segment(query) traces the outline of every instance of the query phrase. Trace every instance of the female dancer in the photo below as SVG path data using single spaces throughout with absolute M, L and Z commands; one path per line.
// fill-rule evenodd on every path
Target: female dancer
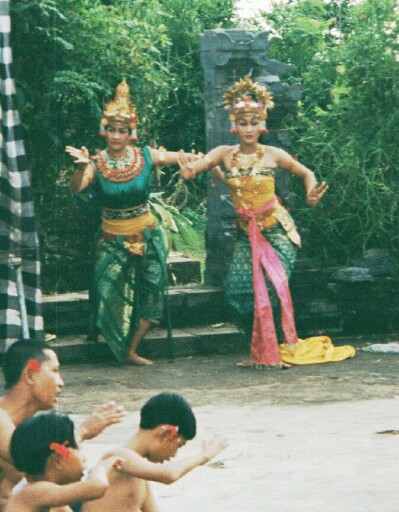
M 238 366 L 262 367 L 284 367 L 283 359 L 284 349 L 292 355 L 286 358 L 291 361 L 294 349 L 296 364 L 305 364 L 297 359 L 301 351 L 309 353 L 309 347 L 302 346 L 304 342 L 314 348 L 314 337 L 307 340 L 298 340 L 288 282 L 294 264 L 297 248 L 302 244 L 292 218 L 275 196 L 275 169 L 281 168 L 301 178 L 305 187 L 307 204 L 316 206 L 329 187 L 325 182 L 317 183 L 314 173 L 283 150 L 275 147 L 260 144 L 258 140 L 261 133 L 266 131 L 265 122 L 268 110 L 274 106 L 271 95 L 266 87 L 247 77 L 234 84 L 224 95 L 224 106 L 231 109 L 232 133 L 238 133 L 239 144 L 232 146 L 224 145 L 215 148 L 202 158 L 191 163 L 183 153 L 179 159 L 183 179 L 192 179 L 199 173 L 221 165 L 225 172 L 220 170 L 221 177 L 229 189 L 235 211 L 238 217 L 239 237 L 229 268 L 226 283 L 226 299 L 237 313 L 240 323 L 251 340 L 250 360 L 241 362 Z M 276 330 L 276 309 L 279 303 L 284 340 L 279 348 Z
M 152 361 L 138 355 L 136 351 L 142 339 L 153 323 L 157 323 L 162 319 L 167 281 L 166 268 L 166 245 L 156 221 L 149 209 L 148 201 L 151 183 L 151 172 L 154 165 L 177 165 L 178 153 L 158 150 L 148 147 L 140 148 L 128 143 L 137 140 L 136 131 L 138 121 L 134 105 L 131 101 L 129 87 L 124 79 L 116 90 L 115 98 L 106 104 L 101 121 L 101 134 L 106 139 L 107 148 L 90 157 L 86 148 L 78 149 L 67 145 L 66 150 L 79 166 L 71 180 L 69 189 L 72 194 L 77 194 L 92 184 L 102 204 L 102 224 L 98 247 L 94 281 L 97 309 L 96 324 L 119 362 L 141 365 L 151 365 Z M 195 158 L 188 154 L 187 158 Z

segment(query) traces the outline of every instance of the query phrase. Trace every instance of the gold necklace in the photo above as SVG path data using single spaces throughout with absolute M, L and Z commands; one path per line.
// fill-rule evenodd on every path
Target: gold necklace
M 133 146 L 128 146 L 126 156 L 122 158 L 112 158 L 107 151 L 99 151 L 97 155 L 98 157 L 98 162 L 97 167 L 104 178 L 114 182 L 121 182 L 130 181 L 140 174 L 143 169 L 145 161 L 140 149 Z M 118 168 L 113 168 L 111 165 L 112 162 L 117 162 Z M 124 168 L 125 163 L 129 163 L 131 164 Z
M 259 163 L 263 157 L 264 154 L 262 145 L 257 143 L 257 148 L 255 152 L 247 154 L 242 152 L 240 145 L 233 153 L 231 159 L 231 169 L 233 173 L 239 171 L 247 171 L 253 168 L 255 164 Z

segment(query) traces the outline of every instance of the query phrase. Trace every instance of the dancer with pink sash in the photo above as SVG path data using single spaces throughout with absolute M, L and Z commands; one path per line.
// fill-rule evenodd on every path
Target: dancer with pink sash
M 293 220 L 288 212 L 280 203 L 275 193 L 275 172 L 277 168 L 287 171 L 303 180 L 307 204 L 315 207 L 328 189 L 326 182 L 318 183 L 313 172 L 280 148 L 264 145 L 258 142 L 260 135 L 266 131 L 267 110 L 274 106 L 271 94 L 266 87 L 246 76 L 228 89 L 224 96 L 224 106 L 231 110 L 232 133 L 237 133 L 240 144 L 218 146 L 201 158 L 190 163 L 183 153 L 180 157 L 181 176 L 185 179 L 193 179 L 199 173 L 211 169 L 215 177 L 223 180 L 228 187 L 238 220 L 239 236 L 229 268 L 225 285 L 227 300 L 237 314 L 238 323 L 251 343 L 250 360 L 238 362 L 236 366 L 256 368 L 283 368 L 295 364 L 307 364 L 341 360 L 354 355 L 353 347 L 333 347 L 328 337 L 321 336 L 300 340 L 296 331 L 292 301 L 289 288 L 289 279 L 295 260 L 297 249 L 301 247 L 301 241 Z

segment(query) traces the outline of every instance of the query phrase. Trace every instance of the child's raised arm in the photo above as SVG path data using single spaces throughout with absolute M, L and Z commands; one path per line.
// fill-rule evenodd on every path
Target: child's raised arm
M 221 436 L 214 436 L 211 440 L 205 443 L 202 451 L 196 455 L 184 459 L 166 463 L 161 465 L 147 460 L 131 450 L 125 449 L 121 449 L 113 452 L 121 458 L 113 464 L 113 466 L 116 471 L 123 473 L 127 473 L 138 478 L 168 484 L 173 483 L 195 468 L 208 462 L 225 448 L 228 446 L 227 440 Z
M 8 500 L 5 512 L 16 512 L 16 510 L 38 510 L 42 507 L 59 507 L 68 505 L 75 502 L 83 502 L 100 498 L 105 494 L 108 486 L 108 478 L 105 470 L 100 465 L 92 474 L 91 479 L 87 481 L 80 481 L 64 485 L 60 485 L 52 482 L 44 481 L 33 483 L 23 488 Z

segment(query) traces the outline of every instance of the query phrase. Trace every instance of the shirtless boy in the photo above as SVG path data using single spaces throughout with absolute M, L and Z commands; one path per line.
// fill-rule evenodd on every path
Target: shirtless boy
M 72 512 L 69 504 L 77 499 L 82 502 L 100 497 L 104 494 L 108 485 L 107 475 L 100 467 L 89 481 L 80 481 L 84 467 L 84 460 L 74 436 L 74 424 L 68 416 L 52 412 L 38 414 L 19 424 L 13 432 L 10 447 L 11 458 L 15 467 L 26 475 L 28 483 L 9 498 L 5 507 L 5 512 Z
M 10 441 L 15 427 L 38 412 L 52 409 L 57 404 L 59 395 L 64 385 L 59 372 L 59 364 L 57 356 L 49 346 L 40 342 L 30 341 L 18 341 L 9 347 L 4 357 L 3 369 L 6 392 L 4 396 L 0 398 L 0 512 L 4 509 L 5 503 L 11 493 L 12 489 L 24 476 L 14 468 L 11 462 L 9 450 Z M 113 401 L 100 407 L 84 421 L 80 428 L 77 436 L 80 441 L 92 438 L 99 434 L 109 425 L 121 422 L 126 413 L 123 407 L 117 406 Z
M 190 405 L 179 395 L 172 393 L 161 393 L 148 400 L 142 409 L 139 429 L 126 445 L 112 451 L 104 456 L 97 466 L 104 467 L 107 472 L 109 480 L 109 486 L 104 496 L 100 499 L 87 502 L 83 505 L 83 512 L 113 512 L 117 511 L 132 512 L 157 512 L 158 510 L 149 482 L 152 481 L 171 484 L 196 467 L 205 464 L 209 461 L 227 446 L 226 439 L 217 436 L 205 444 L 202 451 L 197 454 L 187 458 L 162 464 L 175 456 L 179 448 L 183 446 L 196 435 L 196 420 Z M 115 457 L 120 458 L 115 463 Z

